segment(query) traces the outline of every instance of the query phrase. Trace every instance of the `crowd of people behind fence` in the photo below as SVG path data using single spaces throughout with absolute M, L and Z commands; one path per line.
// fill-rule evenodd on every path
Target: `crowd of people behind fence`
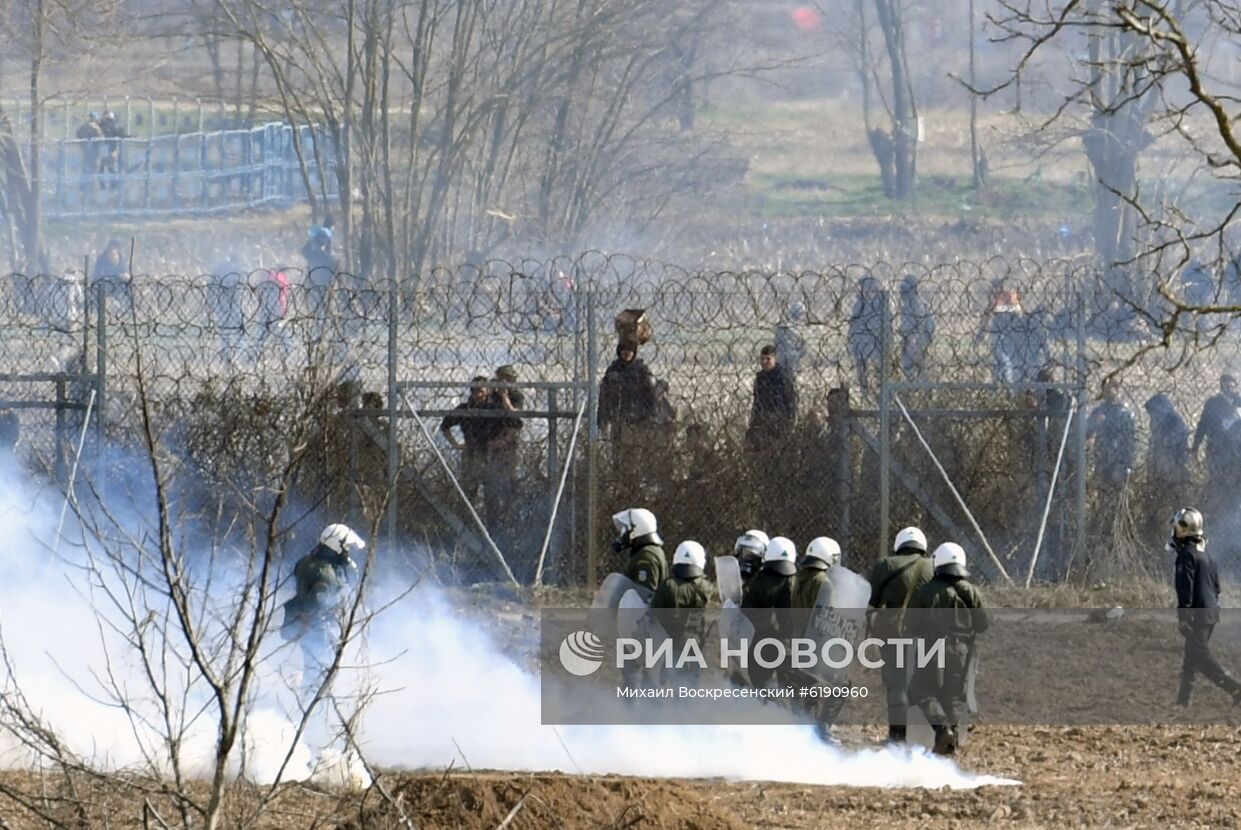
M 1110 506 L 1138 482 L 1167 505 L 1199 499 L 1191 491 L 1193 458 L 1205 444 L 1206 489 L 1201 500 L 1206 510 L 1228 516 L 1226 496 L 1241 479 L 1241 401 L 1234 378 L 1224 375 L 1218 394 L 1206 402 L 1191 437 L 1187 424 L 1195 413 L 1180 413 L 1168 390 L 1156 390 L 1143 405 L 1150 423 L 1144 482 L 1133 481 L 1139 448 L 1137 415 L 1125 400 L 1119 379 L 1103 385 L 1100 402 L 1086 413 L 1092 501 Z M 323 322 L 345 277 L 334 249 L 334 222 L 329 214 L 310 227 L 300 247 L 301 266 L 254 267 L 238 252 L 229 249 L 204 278 L 207 322 L 218 338 L 218 355 L 230 363 L 274 351 L 287 356 L 294 345 L 290 321 L 294 313 Z M 759 348 L 743 445 L 757 457 L 778 461 L 791 453 L 798 457 L 797 482 L 809 485 L 831 467 L 830 448 L 839 444 L 841 413 L 799 395 L 799 376 L 820 370 L 809 358 L 808 337 L 829 312 L 798 299 L 788 303 L 767 344 Z M 852 303 L 837 323 L 843 329 L 852 382 L 836 388 L 836 401 L 848 400 L 848 385 L 855 389 L 855 400 L 869 399 L 889 358 L 888 377 L 908 382 L 936 379 L 937 307 L 926 294 L 938 290 L 929 277 L 903 275 L 893 304 L 876 276 L 862 276 L 854 286 Z M 1032 422 L 1055 443 L 1069 415 L 1070 395 L 1052 385 L 1064 378 L 1057 346 L 1077 336 L 1065 309 L 1028 308 L 1016 282 L 1004 277 L 993 279 L 973 333 L 973 343 L 987 347 L 992 381 L 1018 391 L 1026 383 L 1025 405 L 1042 414 Z M 713 439 L 701 423 L 680 423 L 676 392 L 638 355 L 645 340 L 639 331 L 619 331 L 616 354 L 600 381 L 596 417 L 619 482 L 641 482 L 643 467 L 683 436 L 683 449 L 691 455 L 710 455 Z M 489 517 L 506 514 L 515 488 L 515 431 L 505 434 L 505 475 L 478 472 L 479 447 L 487 441 L 464 434 L 463 466 L 470 493 L 484 490 Z M 88 276 L 91 289 L 103 285 L 111 310 L 123 319 L 135 311 L 127 245 L 113 238 L 96 258 Z M 542 331 L 573 333 L 579 321 L 574 282 L 558 270 L 550 278 Z M 1141 315 L 1110 302 L 1085 320 L 1088 335 L 1119 339 L 1137 336 Z M 1213 279 L 1196 260 L 1182 274 L 1187 300 L 1211 303 L 1204 286 Z M 87 122 L 102 136 L 112 134 L 114 117 Z M 786 470 L 779 462 L 754 465 L 771 471 L 773 487 Z M 1241 269 L 1220 283 L 1222 293 L 1241 283 Z

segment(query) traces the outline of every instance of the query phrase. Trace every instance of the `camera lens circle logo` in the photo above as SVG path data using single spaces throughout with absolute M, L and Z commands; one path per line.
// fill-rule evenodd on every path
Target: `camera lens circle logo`
M 577 677 L 585 677 L 594 673 L 602 666 L 604 653 L 603 645 L 600 639 L 590 631 L 578 630 L 565 637 L 560 646 L 559 655 L 561 663 L 566 671 Z

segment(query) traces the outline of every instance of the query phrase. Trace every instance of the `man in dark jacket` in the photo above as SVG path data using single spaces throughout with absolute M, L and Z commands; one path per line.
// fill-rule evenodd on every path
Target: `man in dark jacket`
M 1173 518 L 1170 546 L 1176 557 L 1174 569 L 1178 608 L 1178 630 L 1186 640 L 1177 703 L 1187 707 L 1191 702 L 1196 676 L 1201 674 L 1231 695 L 1234 704 L 1241 705 L 1241 683 L 1222 667 L 1210 651 L 1209 644 L 1215 625 L 1219 623 L 1219 604 L 1220 582 L 1215 563 L 1206 551 L 1203 516 L 1194 508 L 1183 508 Z
M 1120 399 L 1120 383 L 1115 377 L 1103 383 L 1103 400 L 1090 414 L 1087 425 L 1087 440 L 1093 442 L 1092 462 L 1095 486 L 1101 504 L 1112 505 L 1114 499 L 1124 491 L 1135 460 L 1137 443 L 1135 415 L 1130 407 Z
M 1143 406 L 1150 419 L 1150 436 L 1147 465 L 1148 484 L 1152 492 L 1158 494 L 1162 493 L 1178 501 L 1189 481 L 1189 429 L 1167 394 L 1159 393 L 1148 399 Z
M 1234 498 L 1233 492 L 1241 482 L 1241 399 L 1236 378 L 1229 373 L 1220 376 L 1220 392 L 1206 401 L 1195 430 L 1191 452 L 1194 456 L 1205 441 L 1206 447 L 1206 467 L 1209 478 L 1207 492 L 1212 494 L 1205 506 L 1208 510 L 1229 508 L 1228 501 Z
M 616 358 L 608 367 L 600 385 L 597 418 L 598 427 L 610 431 L 613 438 L 618 438 L 626 429 L 643 424 L 654 417 L 656 410 L 655 382 L 652 374 L 643 361 L 637 357 L 638 343 L 634 340 L 625 339 L 618 344 Z
M 870 607 L 874 609 L 869 618 L 870 636 L 885 639 L 899 637 L 902 626 L 902 614 L 916 590 L 931 580 L 934 571 L 928 555 L 926 537 L 918 527 L 906 527 L 897 534 L 893 547 L 894 553 L 876 563 L 869 576 L 871 588 Z M 903 743 L 907 733 L 908 679 L 905 668 L 897 668 L 897 646 L 885 645 L 881 650 L 882 676 L 886 691 L 890 742 Z
M 490 445 L 502 423 L 501 419 L 473 416 L 467 413 L 477 410 L 494 410 L 487 376 L 476 376 L 472 379 L 468 398 L 456 406 L 454 411 L 461 411 L 462 415 L 449 415 L 442 420 L 440 430 L 451 446 L 462 451 L 459 482 L 467 497 L 473 500 L 480 488 L 487 483 Z M 458 440 L 452 431 L 454 427 L 459 429 L 463 440 Z
M 755 376 L 752 409 L 749 426 L 746 434 L 747 444 L 751 449 L 765 449 L 781 443 L 791 435 L 795 424 L 797 411 L 797 392 L 794 377 L 779 362 L 775 346 L 767 345 L 761 348 L 759 359 L 760 369 Z
M 519 478 L 519 439 L 523 426 L 522 418 L 510 416 L 499 419 L 489 445 L 487 470 L 488 476 L 484 490 L 484 498 L 489 522 L 499 523 L 510 514 L 518 492 Z M 496 369 L 491 392 L 491 405 L 493 409 L 514 412 L 525 408 L 524 395 L 521 389 L 506 386 L 518 383 L 518 374 L 514 366 L 506 364 Z
M 906 635 L 944 641 L 943 668 L 934 663 L 915 672 L 909 695 L 923 712 L 935 733 L 934 753 L 947 755 L 955 753 L 959 736 L 957 729 L 965 712 L 970 653 L 975 636 L 986 631 L 990 624 L 979 590 L 968 580 L 965 551 L 956 543 L 944 543 L 937 548 L 932 557 L 934 577 L 915 591 L 907 606 L 911 611 L 906 618 Z M 920 612 L 911 609 L 928 609 Z

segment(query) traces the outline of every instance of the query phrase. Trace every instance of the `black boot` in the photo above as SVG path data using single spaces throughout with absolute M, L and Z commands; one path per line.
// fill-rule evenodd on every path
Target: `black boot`
M 944 726 L 934 726 L 935 738 L 933 752 L 938 755 L 951 755 L 955 753 L 957 746 L 957 734 L 955 728 Z
M 1194 685 L 1194 681 L 1192 677 L 1184 674 L 1181 677 L 1176 704 L 1182 707 L 1188 707 L 1191 703 Z
M 888 734 L 887 743 L 894 744 L 904 744 L 906 741 L 906 726 L 902 725 L 890 725 Z

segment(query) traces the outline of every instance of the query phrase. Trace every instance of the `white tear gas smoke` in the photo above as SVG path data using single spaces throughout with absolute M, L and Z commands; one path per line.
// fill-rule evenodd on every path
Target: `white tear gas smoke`
M 836 751 L 819 742 L 810 726 L 542 727 L 538 678 L 514 660 L 484 626 L 453 609 L 446 596 L 421 585 L 379 616 L 364 645 L 347 653 L 335 691 L 344 696 L 363 685 L 379 691 L 366 709 L 358 737 L 368 761 L 387 768 L 443 768 L 455 759 L 476 768 L 772 780 L 818 784 L 908 787 L 968 787 L 1011 782 L 964 772 L 949 761 L 906 750 Z M 45 554 L 60 504 L 54 490 L 36 488 L 9 467 L 0 469 L 0 509 L 10 544 L 11 577 L 0 586 L 0 620 L 12 663 L 12 675 L 1 678 L 9 692 L 17 684 L 35 709 L 80 757 L 105 768 L 167 769 L 166 747 L 157 728 L 134 722 L 98 692 L 106 672 L 111 672 L 136 707 L 152 717 L 150 689 L 122 638 L 99 621 L 101 596 L 81 574 Z M 246 720 L 244 773 L 254 781 L 273 781 L 290 751 L 286 779 L 306 776 L 311 755 L 305 740 L 295 742 L 289 689 L 299 661 L 294 650 L 271 636 L 270 666 Z M 181 767 L 194 778 L 208 774 L 217 729 L 209 707 L 199 708 L 200 691 L 191 691 L 177 716 L 188 720 Z M 0 763 L 12 767 L 30 766 L 31 754 L 0 726 Z M 194 686 L 192 670 L 167 681 L 174 690 Z M 335 780 L 366 781 L 355 769 L 346 767 L 334 772 Z
M 367 721 L 376 724 L 408 724 L 408 729 L 367 729 L 366 750 L 372 760 L 384 766 L 443 767 L 455 759 L 474 768 L 536 770 L 665 777 L 714 777 L 855 786 L 962 788 L 1018 782 L 965 772 L 951 762 L 917 750 L 885 749 L 851 752 L 830 748 L 817 739 L 811 726 L 577 726 L 556 728 L 540 725 L 539 678 L 521 668 L 480 624 L 465 619 L 432 590 L 419 589 L 409 600 L 409 608 L 397 610 L 371 631 L 372 650 L 405 649 L 398 659 L 383 663 L 381 686 L 401 691 L 377 697 Z

